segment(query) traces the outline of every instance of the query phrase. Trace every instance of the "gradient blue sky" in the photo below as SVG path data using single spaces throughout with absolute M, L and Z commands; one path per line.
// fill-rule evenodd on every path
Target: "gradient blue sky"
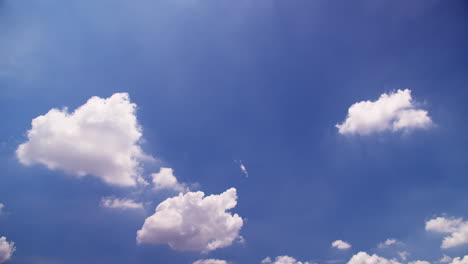
M 15 242 L 17 249 L 9 263 L 156 263 L 187 264 L 201 258 L 217 258 L 240 264 L 258 264 L 267 256 L 289 255 L 301 260 L 346 262 L 360 250 L 390 258 L 397 257 L 395 251 L 378 249 L 376 245 L 390 237 L 405 242 L 404 250 L 411 252 L 410 260 L 421 259 L 435 262 L 445 254 L 455 257 L 468 254 L 468 245 L 446 250 L 440 249 L 442 236 L 425 232 L 424 223 L 435 216 L 468 217 L 468 121 L 468 2 L 453 0 L 359 0 L 355 1 L 309 0 L 280 1 L 270 0 L 141 0 L 62 1 L 54 0 L 0 0 L 0 111 L 3 117 L 0 132 L 0 200 L 5 206 L 0 217 L 0 234 Z M 180 181 L 197 184 L 207 194 L 218 194 L 234 186 L 239 194 L 237 207 L 231 210 L 245 219 L 241 233 L 246 242 L 204 254 L 175 251 L 164 245 L 136 245 L 135 234 L 158 203 L 175 194 L 167 192 L 152 193 L 135 199 L 151 203 L 145 211 L 109 210 L 98 206 L 102 196 L 134 197 L 128 189 L 110 186 L 93 177 L 77 179 L 59 171 L 51 171 L 42 166 L 25 167 L 17 161 L 15 150 L 26 138 L 32 119 L 54 108 L 75 109 L 93 96 L 108 97 L 117 92 L 127 92 L 138 106 L 137 117 L 143 129 L 143 150 L 161 161 L 145 164 L 145 173 L 157 172 L 160 166 L 172 167 Z M 340 135 L 335 125 L 346 118 L 348 108 L 355 102 L 378 99 L 381 94 L 404 88 L 412 89 L 413 98 L 429 112 L 435 126 L 409 133 L 378 133 L 367 136 Z M 349 241 L 353 248 L 343 251 L 331 248 L 331 242 L 338 239 Z M 242 160 L 250 174 L 245 178 L 234 160 Z

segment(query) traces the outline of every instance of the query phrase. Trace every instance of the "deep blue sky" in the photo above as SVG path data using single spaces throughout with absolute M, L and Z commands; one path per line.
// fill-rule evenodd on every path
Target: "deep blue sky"
M 224 259 L 242 264 L 259 263 L 266 256 L 290 255 L 301 260 L 347 260 L 359 250 L 395 257 L 377 250 L 376 245 L 388 238 L 396 238 L 406 243 L 413 259 L 438 260 L 444 252 L 456 257 L 468 253 L 468 246 L 441 251 L 441 238 L 424 231 L 424 222 L 435 215 L 468 216 L 468 139 L 468 106 L 468 5 L 466 1 L 418 0 L 366 0 L 350 1 L 314 0 L 276 1 L 220 0 L 112 1 L 0 0 L 0 111 L 3 117 L 0 132 L 0 202 L 6 205 L 0 219 L 0 235 L 16 242 L 17 250 L 11 263 L 158 263 L 185 264 L 204 257 Z M 92 96 L 108 97 L 117 92 L 127 92 L 138 107 L 137 115 L 143 130 L 144 150 L 160 159 L 162 164 L 173 168 L 181 181 L 198 183 L 206 194 L 218 194 L 233 186 L 238 189 L 239 201 L 234 211 L 246 220 L 241 232 L 247 243 L 217 250 L 207 255 L 173 251 L 166 246 L 136 245 L 135 234 L 152 210 L 145 212 L 111 211 L 99 207 L 100 198 L 107 195 L 129 195 L 127 190 L 106 185 L 91 176 L 78 181 L 60 171 L 50 171 L 42 166 L 24 167 L 16 160 L 15 149 L 24 141 L 32 119 L 55 107 L 74 109 L 83 104 Z M 350 104 L 365 100 L 375 100 L 383 93 L 405 88 L 411 89 L 415 100 L 425 106 L 436 126 L 408 134 L 384 133 L 367 136 L 345 136 L 338 134 L 335 124 L 344 121 Z M 340 252 L 330 248 L 330 242 L 342 238 L 354 245 L 351 251 Z M 153 207 L 171 195 L 160 193 L 150 197 Z M 249 171 L 249 178 L 243 176 L 234 160 L 242 160 Z M 147 173 L 158 171 L 155 164 L 145 167 Z

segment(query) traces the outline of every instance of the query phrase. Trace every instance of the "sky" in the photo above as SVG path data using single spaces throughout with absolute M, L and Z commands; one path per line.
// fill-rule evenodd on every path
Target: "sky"
M 468 264 L 468 122 L 468 53 L 468 2 L 460 0 L 293 0 L 141 0 L 62 1 L 54 0 L 0 0 L 0 112 L 3 116 L 0 132 L 0 263 L 25 264 L 99 263 L 228 264 Z

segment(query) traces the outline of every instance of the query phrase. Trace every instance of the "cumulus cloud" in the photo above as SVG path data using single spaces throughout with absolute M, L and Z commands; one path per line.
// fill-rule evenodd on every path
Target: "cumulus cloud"
M 402 261 L 406 261 L 408 257 L 410 254 L 409 252 L 405 251 L 400 251 L 402 252 L 398 252 L 398 254 L 400 258 Z
M 407 263 L 409 264 L 431 264 L 430 262 L 422 260 L 417 260 L 413 261 Z
M 233 208 L 237 205 L 237 193 L 235 188 L 232 188 L 219 195 L 212 195 L 205 197 L 204 192 L 189 192 L 185 194 L 180 193 L 178 196 L 168 199 L 159 204 L 156 209 L 154 214 L 146 219 L 142 227 L 137 233 L 137 243 L 164 244 L 169 245 L 172 249 L 184 251 L 200 251 L 206 253 L 215 249 L 230 246 L 236 239 L 240 239 L 239 232 L 243 225 L 243 219 L 237 214 L 233 215 L 226 211 Z
M 299 261 L 292 257 L 288 256 L 277 256 L 274 261 L 269 257 L 265 258 L 261 263 L 264 264 L 270 263 L 275 264 L 313 264 L 310 262 L 303 262 Z
M 121 199 L 109 197 L 103 197 L 101 201 L 101 206 L 105 208 L 118 209 L 143 209 L 143 204 L 141 203 L 135 202 L 134 200 L 130 199 Z
M 0 216 L 2 213 L 2 211 L 4 207 L 4 204 L 0 203 Z
M 14 242 L 8 242 L 6 239 L 6 237 L 0 237 L 0 263 L 3 263 L 7 261 L 11 258 L 13 254 L 16 249 L 14 245 Z
M 365 252 L 360 252 L 356 254 L 348 261 L 348 264 L 402 264 L 400 263 L 394 259 L 390 259 L 390 260 L 379 256 L 375 254 L 374 255 L 370 255 Z
M 451 264 L 468 264 L 468 255 L 465 255 L 463 258 L 457 257 L 452 260 Z
M 139 175 L 141 161 L 151 158 L 144 154 L 139 144 L 142 135 L 142 131 L 135 114 L 137 104 L 131 103 L 127 93 L 117 93 L 108 98 L 93 97 L 70 114 L 67 109 L 52 109 L 44 115 L 38 116 L 32 120 L 32 127 L 27 133 L 28 141 L 18 146 L 16 153 L 20 162 L 25 165 L 41 164 L 52 170 L 62 170 L 71 175 L 81 177 L 88 175 L 96 176 L 108 184 L 123 186 L 134 186 L 142 179 Z
M 203 260 L 198 260 L 192 263 L 195 264 L 229 264 L 228 262 L 224 260 L 210 259 L 201 259 Z
M 403 243 L 395 239 L 387 239 L 387 240 L 378 244 L 378 248 L 383 249 L 383 248 L 387 248 L 391 246 L 402 245 Z
M 425 230 L 430 231 L 441 233 L 450 234 L 444 238 L 440 247 L 445 249 L 459 246 L 468 243 L 468 221 L 465 221 L 461 218 L 455 218 L 437 217 L 426 222 Z
M 173 190 L 179 192 L 188 192 L 189 188 L 183 183 L 179 183 L 177 179 L 174 175 L 173 170 L 172 168 L 161 168 L 159 172 L 157 173 L 153 173 L 152 176 L 154 187 L 156 190 L 163 189 L 168 189 Z
M 348 243 L 344 241 L 340 240 L 337 240 L 331 243 L 332 247 L 342 250 L 348 249 L 351 248 L 351 244 Z
M 426 110 L 418 109 L 412 100 L 411 90 L 407 89 L 395 92 L 387 94 L 387 93 L 382 94 L 378 100 L 374 101 L 363 101 L 353 104 L 348 110 L 348 115 L 345 121 L 341 124 L 336 125 L 340 134 L 353 134 L 368 135 L 377 132 L 409 130 L 419 128 L 427 128 L 431 126 L 432 121 Z

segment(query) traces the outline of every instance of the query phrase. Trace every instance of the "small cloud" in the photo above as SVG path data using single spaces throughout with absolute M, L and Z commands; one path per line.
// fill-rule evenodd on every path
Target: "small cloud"
M 375 254 L 374 255 L 370 255 L 365 252 L 360 252 L 356 254 L 348 261 L 348 264 L 402 264 L 394 259 L 387 259 L 383 257 L 381 257 Z
M 174 172 L 172 168 L 161 168 L 159 172 L 158 173 L 154 173 L 151 175 L 153 180 L 154 188 L 157 190 L 164 189 L 168 189 L 173 190 L 177 192 L 182 192 L 184 193 L 190 191 L 186 184 L 183 183 L 179 183 L 176 177 L 174 176 Z
M 342 250 L 345 250 L 351 248 L 351 244 L 348 243 L 344 241 L 340 240 L 337 240 L 331 243 L 332 247 Z
M 14 247 L 14 242 L 8 242 L 6 239 L 6 237 L 0 237 L 0 263 L 3 263 L 9 260 L 12 256 L 16 249 L 15 245 Z
M 418 260 L 414 261 L 408 262 L 408 264 L 431 264 L 430 262 L 422 260 Z
M 224 260 L 212 259 L 200 259 L 202 260 L 198 260 L 194 262 L 192 263 L 194 264 L 229 264 L 228 262 Z
M 406 89 L 395 92 L 387 94 L 387 93 L 382 94 L 378 100 L 374 101 L 363 101 L 353 104 L 348 110 L 348 114 L 346 120 L 341 124 L 336 125 L 340 134 L 352 134 L 367 135 L 378 132 L 391 131 L 391 132 L 402 131 L 407 131 L 418 128 L 421 129 L 428 128 L 432 125 L 432 121 L 426 110 L 418 109 L 414 102 L 412 101 L 411 90 Z
M 4 208 L 4 204 L 2 203 L 0 203 L 0 216 L 2 213 L 2 209 Z
M 441 263 L 448 263 L 452 261 L 452 258 L 444 254 L 443 257 L 438 261 Z
M 236 161 L 235 159 L 236 164 L 237 162 L 238 164 L 240 169 L 243 175 L 244 175 L 247 179 L 249 175 L 245 165 L 243 164 L 241 160 Z
M 143 209 L 143 205 L 142 203 L 138 203 L 133 200 L 129 199 L 121 199 L 108 197 L 104 197 L 101 201 L 101 206 L 105 208 L 118 209 Z
M 308 262 L 308 261 L 303 262 L 299 261 L 292 257 L 288 256 L 279 256 L 275 258 L 274 262 L 272 262 L 272 259 L 268 257 L 263 260 L 262 263 L 263 264 L 267 263 L 278 264 L 313 264 L 312 262 Z M 265 261 L 267 262 L 264 262 Z
M 395 239 L 387 239 L 386 241 L 378 244 L 378 248 L 380 249 L 387 248 L 391 246 L 403 245 L 403 243 Z
M 398 254 L 400 258 L 402 261 L 406 261 L 408 257 L 410 254 L 409 252 L 405 251 L 400 251 L 402 252 L 398 252 Z
M 269 257 L 267 257 L 260 262 L 263 264 L 267 264 L 272 262 L 271 258 Z

